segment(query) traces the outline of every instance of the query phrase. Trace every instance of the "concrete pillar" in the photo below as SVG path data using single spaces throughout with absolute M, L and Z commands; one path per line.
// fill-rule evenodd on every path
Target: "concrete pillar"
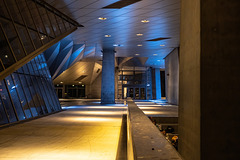
M 181 29 L 180 52 L 180 70 L 179 83 L 180 81 L 179 96 L 179 151 L 185 160 L 211 160 L 216 159 L 220 160 L 233 159 L 239 159 L 240 155 L 239 148 L 240 141 L 238 129 L 240 126 L 240 84 L 240 65 L 239 61 L 240 57 L 240 49 L 239 45 L 240 39 L 240 0 L 193 0 L 181 0 Z
M 103 53 L 102 70 L 102 75 L 101 92 L 101 103 L 106 104 L 111 104 L 115 103 L 115 53 L 114 55 L 115 51 L 112 49 L 103 49 Z
M 160 73 L 160 69 L 159 68 L 155 68 L 155 79 L 156 93 L 156 99 L 161 99 L 161 84 Z

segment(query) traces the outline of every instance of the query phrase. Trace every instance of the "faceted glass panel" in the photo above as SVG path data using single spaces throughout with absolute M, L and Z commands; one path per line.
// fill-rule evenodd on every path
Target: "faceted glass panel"
M 16 87 L 16 89 L 18 93 L 22 107 L 24 112 L 25 112 L 26 118 L 31 118 L 32 116 L 31 111 L 28 104 L 24 91 L 22 87 L 21 81 L 19 79 L 18 74 L 14 73 L 13 72 L 12 77 Z
M 11 75 L 9 75 L 9 76 L 5 78 L 8 89 L 12 99 L 12 101 L 14 105 L 17 115 L 17 116 L 19 120 L 23 120 L 26 119 L 25 114 L 24 116 L 23 110 L 21 104 L 21 102 L 16 91 L 16 87 L 17 87 L 13 82 Z
M 12 105 L 11 100 L 9 96 L 8 91 L 5 85 L 5 82 L 4 81 L 0 81 L 0 95 L 2 99 L 2 101 L 5 107 L 7 114 L 7 115 L 9 118 L 10 123 L 17 121 L 17 119 Z

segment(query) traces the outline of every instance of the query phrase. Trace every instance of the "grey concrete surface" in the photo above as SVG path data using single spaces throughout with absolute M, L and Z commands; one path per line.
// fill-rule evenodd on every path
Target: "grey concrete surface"
M 240 57 L 240 49 L 239 45 L 240 39 L 240 0 L 231 0 L 227 1 L 221 0 L 194 0 L 181 0 L 181 31 L 180 54 L 180 85 L 179 118 L 179 151 L 185 160 L 211 160 L 216 159 L 220 160 L 239 159 L 240 155 L 239 148 L 240 141 L 238 129 L 240 128 L 240 107 L 239 95 L 240 87 L 240 65 L 239 61 Z
M 157 160 L 162 159 L 167 160 L 178 159 L 180 160 L 181 158 L 177 151 L 174 148 L 165 138 L 160 132 L 157 128 L 143 112 L 132 100 L 127 100 L 128 106 L 128 119 L 127 123 L 128 129 L 128 159 L 131 160 L 131 159 L 152 160 L 156 159 Z
M 103 56 L 102 69 L 102 73 L 101 90 L 101 103 L 106 104 L 114 104 L 115 102 L 115 57 L 114 48 L 110 49 L 103 49 Z
M 173 104 L 178 105 L 179 101 L 179 63 L 178 48 L 175 48 L 165 59 L 165 77 L 166 99 L 167 99 L 169 103 Z

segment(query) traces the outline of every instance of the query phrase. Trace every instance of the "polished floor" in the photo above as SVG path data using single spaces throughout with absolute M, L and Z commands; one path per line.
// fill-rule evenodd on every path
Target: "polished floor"
M 110 105 L 101 105 L 99 99 L 93 100 L 94 99 L 88 100 L 72 100 L 62 99 L 61 104 L 64 111 L 44 117 L 0 129 L 0 160 L 115 160 L 119 153 L 118 151 L 119 139 L 121 139 L 120 133 L 122 122 L 122 117 L 126 112 L 127 108 L 123 101 L 116 101 L 116 104 Z M 137 101 L 136 103 L 148 116 L 167 117 L 177 116 L 177 106 L 168 105 L 168 103 L 155 101 Z
M 62 108 L 66 110 L 55 114 L 12 126 L 6 128 L 0 129 L 0 160 L 113 160 L 116 158 L 122 118 L 122 114 L 126 112 L 126 108 L 123 104 L 107 105 L 100 105 L 98 101 L 92 102 L 84 102 L 85 105 L 79 106 L 82 102 L 76 101 L 79 105 L 71 105 L 72 102 L 61 102 L 68 105 Z

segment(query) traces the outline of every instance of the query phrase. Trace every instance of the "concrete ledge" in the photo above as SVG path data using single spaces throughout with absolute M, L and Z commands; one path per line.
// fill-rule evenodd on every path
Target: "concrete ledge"
M 175 149 L 165 138 L 160 132 L 157 128 L 135 103 L 130 99 L 127 100 L 128 105 L 127 120 L 128 141 L 127 144 L 128 160 L 139 160 L 137 159 L 146 160 L 154 159 L 161 160 L 180 160 L 182 159 L 178 153 Z

